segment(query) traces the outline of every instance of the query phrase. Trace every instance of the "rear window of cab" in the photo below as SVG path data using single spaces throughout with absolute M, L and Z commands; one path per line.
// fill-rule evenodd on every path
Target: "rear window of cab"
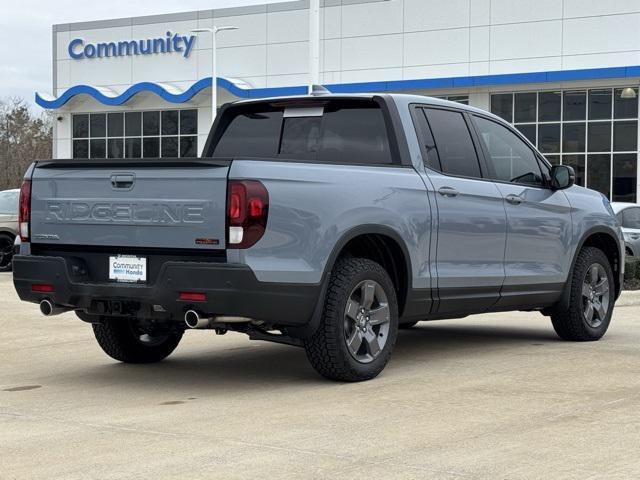
M 228 108 L 219 125 L 224 129 L 213 149 L 213 157 L 236 158 L 241 157 L 263 159 L 285 159 L 346 164 L 388 164 L 392 163 L 385 117 L 379 105 L 372 101 L 331 101 L 324 105 L 275 107 L 263 104 Z

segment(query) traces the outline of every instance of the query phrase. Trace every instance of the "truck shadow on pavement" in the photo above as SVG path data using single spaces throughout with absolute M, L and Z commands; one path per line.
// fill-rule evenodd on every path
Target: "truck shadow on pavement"
M 527 346 L 541 346 L 558 344 L 559 340 L 552 328 L 530 327 L 524 328 L 516 326 L 502 325 L 498 326 L 477 324 L 471 325 L 452 325 L 449 320 L 440 322 L 424 322 L 409 330 L 401 330 L 391 362 L 393 366 L 401 369 L 403 363 L 424 363 L 425 368 L 430 368 L 439 364 L 468 355 L 476 357 L 493 354 L 498 350 L 515 350 L 522 349 Z
M 315 373 L 307 361 L 304 351 L 298 348 L 266 343 L 254 344 L 232 348 L 221 349 L 212 341 L 210 350 L 203 350 L 201 344 L 196 351 L 186 346 L 177 350 L 172 357 L 159 364 L 147 365 L 127 365 L 116 363 L 88 366 L 77 372 L 77 379 L 90 384 L 114 383 L 125 389 L 129 383 L 135 389 L 156 389 L 160 386 L 170 389 L 193 388 L 200 390 L 223 386 L 227 394 L 232 387 L 246 392 L 255 389 L 276 389 L 281 386 L 322 384 L 332 385 Z M 403 365 L 410 364 L 414 367 L 418 364 L 423 364 L 425 369 L 438 368 L 439 364 L 467 355 L 478 357 L 495 353 L 497 349 L 511 350 L 531 346 L 542 347 L 560 343 L 551 327 L 528 328 L 490 325 L 449 325 L 439 322 L 434 324 L 423 323 L 412 329 L 401 331 L 390 364 L 391 370 L 386 370 L 382 376 L 389 377 L 403 372 Z

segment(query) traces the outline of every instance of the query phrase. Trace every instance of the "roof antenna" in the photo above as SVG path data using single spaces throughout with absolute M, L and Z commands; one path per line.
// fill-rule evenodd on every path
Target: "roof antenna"
M 328 95 L 332 93 L 325 87 L 321 85 L 315 85 L 315 84 L 310 87 L 310 91 L 309 94 L 313 96 L 317 96 Z

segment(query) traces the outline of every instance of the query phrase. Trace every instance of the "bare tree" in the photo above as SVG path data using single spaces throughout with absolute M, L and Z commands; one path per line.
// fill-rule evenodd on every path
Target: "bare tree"
M 23 99 L 17 98 L 0 101 L 0 190 L 15 188 L 19 187 L 26 169 L 34 160 L 51 158 L 52 152 L 52 116 L 47 113 L 37 116 L 32 113 Z

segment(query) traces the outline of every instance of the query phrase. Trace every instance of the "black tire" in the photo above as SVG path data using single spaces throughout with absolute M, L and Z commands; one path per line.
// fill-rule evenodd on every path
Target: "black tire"
M 399 325 L 399 329 L 411 329 L 416 326 L 419 322 L 417 321 L 412 321 L 414 322 L 400 323 Z
M 92 325 L 95 337 L 103 351 L 112 358 L 121 362 L 136 364 L 156 363 L 163 360 L 173 352 L 182 338 L 183 332 L 168 332 L 155 337 L 143 337 L 149 340 L 144 342 L 141 338 L 142 332 L 136 331 L 136 321 L 125 318 L 111 317 L 102 317 L 101 323 Z
M 0 272 L 10 272 L 12 269 L 12 260 L 14 252 L 14 243 L 15 237 L 5 233 L 0 233 Z
M 385 367 L 392 353 L 397 338 L 398 324 L 398 309 L 396 295 L 393 283 L 384 268 L 371 260 L 358 258 L 343 258 L 337 262 L 331 274 L 320 325 L 312 337 L 305 341 L 306 354 L 312 366 L 324 377 L 332 380 L 352 382 L 368 380 L 377 376 Z M 367 282 L 373 282 L 382 289 L 386 298 L 387 318 L 385 322 L 386 334 L 383 345 L 375 357 L 367 363 L 359 362 L 348 349 L 346 340 L 347 318 L 347 303 L 360 285 Z M 374 337 L 376 344 L 383 335 L 378 332 Z M 370 347 L 367 343 L 365 350 Z
M 615 296 L 615 289 L 614 278 L 611 266 L 607 257 L 600 249 L 592 247 L 585 247 L 579 253 L 572 273 L 569 305 L 567 309 L 557 307 L 551 314 L 552 325 L 560 338 L 569 341 L 597 341 L 603 337 L 609 326 L 613 311 Z M 596 325 L 587 321 L 587 305 L 583 296 L 583 284 L 588 273 L 597 265 L 602 266 L 608 283 L 608 301 L 603 318 L 595 317 L 600 324 Z

